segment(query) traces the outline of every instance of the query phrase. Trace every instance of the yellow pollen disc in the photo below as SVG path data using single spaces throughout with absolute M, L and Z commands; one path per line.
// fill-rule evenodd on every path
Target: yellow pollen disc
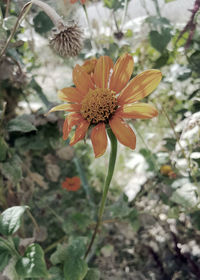
M 86 96 L 85 97 L 82 102 L 81 113 L 84 118 L 89 122 L 92 124 L 96 124 L 100 122 L 104 122 L 107 123 L 109 119 L 117 109 L 117 102 L 114 91 L 109 90 L 111 89 L 105 89 L 97 88 L 94 90 L 90 89 Z

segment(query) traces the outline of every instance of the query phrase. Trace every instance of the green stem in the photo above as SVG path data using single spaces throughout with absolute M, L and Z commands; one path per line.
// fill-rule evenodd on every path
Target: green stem
M 127 14 L 128 4 L 128 0 L 125 0 L 124 8 L 122 21 L 121 26 L 121 30 L 122 30 L 124 25 L 126 16 Z
M 161 18 L 162 16 L 161 15 L 160 8 L 158 2 L 158 0 L 153 0 L 153 1 L 155 4 L 156 11 L 159 17 Z
M 121 32 L 120 31 L 117 21 L 116 16 L 114 10 L 113 12 L 113 16 L 115 24 L 117 31 L 117 32 Z
M 109 166 L 107 176 L 104 185 L 101 201 L 99 210 L 98 214 L 98 218 L 94 232 L 91 240 L 87 250 L 85 254 L 85 258 L 86 258 L 90 251 L 93 244 L 98 231 L 100 224 L 101 226 L 102 218 L 103 214 L 107 198 L 107 196 L 110 184 L 113 174 L 116 160 L 117 152 L 117 140 L 111 129 L 109 128 L 107 131 L 108 135 L 110 139 L 111 145 L 111 149 L 109 161 Z
M 86 6 L 84 3 L 82 6 L 85 14 L 89 30 L 90 34 L 91 45 L 93 50 L 96 49 L 97 49 L 96 43 L 93 38 L 94 38 L 93 33 L 93 32 L 90 22 Z

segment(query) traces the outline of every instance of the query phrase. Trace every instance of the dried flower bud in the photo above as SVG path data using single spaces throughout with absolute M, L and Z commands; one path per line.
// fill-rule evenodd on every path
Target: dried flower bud
M 79 26 L 73 21 L 71 21 L 70 24 L 61 26 L 53 32 L 52 38 L 50 40 L 50 46 L 60 55 L 64 57 L 69 56 L 77 56 L 80 51 L 82 47 L 82 32 Z

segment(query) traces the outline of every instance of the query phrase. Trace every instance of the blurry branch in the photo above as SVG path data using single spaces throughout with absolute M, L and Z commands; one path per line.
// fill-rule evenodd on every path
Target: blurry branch
M 145 11 L 148 16 L 150 16 L 150 13 L 147 8 L 145 0 L 141 0 L 141 4 Z
M 153 155 L 153 154 L 146 143 L 143 137 L 139 131 L 139 130 L 136 129 L 134 125 L 134 130 L 135 128 L 136 132 L 140 138 L 146 149 L 147 150 L 150 152 L 150 156 L 153 164 L 154 166 L 155 171 L 157 171 L 158 173 L 159 169 L 157 165 L 157 163 Z
M 43 92 L 41 87 L 40 86 L 34 78 L 33 77 L 30 83 L 31 88 L 33 88 L 36 92 L 41 100 L 47 108 L 49 107 L 51 103 Z
M 117 28 L 117 32 L 120 32 L 120 28 L 119 28 L 115 14 L 115 11 L 113 9 L 113 14 L 112 12 L 114 20 L 116 28 Z
M 45 254 L 50 251 L 56 247 L 57 247 L 58 244 L 66 240 L 67 238 L 67 236 L 63 236 L 63 237 L 56 241 L 50 245 L 45 249 L 44 248 L 44 252 Z
M 5 18 L 8 17 L 9 13 L 10 5 L 10 0 L 7 0 L 6 9 L 5 14 Z
M 93 37 L 94 39 L 93 32 L 89 18 L 86 6 L 85 5 L 84 3 L 82 6 L 85 14 L 89 30 L 90 34 L 90 39 L 91 45 L 93 49 L 93 50 L 97 49 L 97 46 L 95 40 L 94 41 Z
M 189 10 L 193 13 L 192 14 L 188 22 L 185 26 L 184 28 L 179 35 L 175 43 L 176 45 L 181 38 L 185 32 L 189 31 L 189 35 L 185 45 L 186 50 L 188 48 L 189 44 L 192 39 L 194 35 L 194 33 L 196 29 L 197 23 L 197 19 L 198 13 L 200 9 L 200 0 L 196 0 L 194 6 L 192 10 Z
M 0 54 L 0 60 L 2 56 L 3 56 L 7 49 L 9 44 L 11 41 L 16 32 L 18 27 L 23 19 L 26 15 L 30 9 L 32 5 L 32 4 L 33 3 L 29 2 L 25 4 L 20 13 L 18 17 L 14 27 L 5 45 Z
M 161 261 L 160 257 L 151 246 L 146 245 L 145 248 L 146 246 L 146 248 L 152 256 L 159 269 L 162 276 L 162 279 L 165 280 L 170 280 L 171 278 L 167 273 L 165 270 L 165 269 L 162 262 Z
M 37 232 L 39 232 L 39 227 L 35 219 L 31 213 L 29 209 L 28 208 L 27 213 L 28 215 L 32 221 L 34 225 Z
M 156 10 L 157 13 L 160 18 L 163 17 L 161 15 L 160 8 L 158 2 L 158 0 L 151 0 L 154 2 Z
M 3 123 L 6 107 L 7 103 L 5 102 L 3 102 L 3 106 L 2 111 L 0 115 L 0 135 L 3 134 L 3 128 L 2 130 L 3 124 Z
M 191 173 L 192 173 L 191 162 L 189 156 L 188 158 L 184 150 L 184 149 L 181 144 L 180 141 L 179 137 L 176 131 L 175 130 L 174 126 L 165 109 L 163 105 L 162 107 L 162 111 L 163 113 L 167 119 L 171 128 L 172 129 L 178 144 L 182 153 L 184 157 L 187 161 L 188 165 L 188 167 Z
M 123 28 L 123 27 L 125 23 L 125 19 L 127 14 L 128 4 L 128 0 L 125 0 L 124 8 L 122 20 L 121 27 L 122 30 Z

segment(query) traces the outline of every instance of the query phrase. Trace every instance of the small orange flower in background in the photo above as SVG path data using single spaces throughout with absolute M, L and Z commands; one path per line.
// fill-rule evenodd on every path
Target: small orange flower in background
M 79 1 L 77 0 L 70 0 L 70 3 L 73 4 Z M 81 4 L 84 5 L 86 1 L 87 0 L 80 0 Z M 67 1 L 68 0 L 66 0 L 66 1 Z
M 69 191 L 78 191 L 76 190 L 80 189 L 81 183 L 81 181 L 79 177 L 75 176 L 76 177 L 69 178 L 67 177 L 63 183 L 62 181 L 62 187 L 63 189 L 67 189 Z
M 66 111 L 71 113 L 67 114 L 63 127 L 63 139 L 66 140 L 73 126 L 76 126 L 75 134 L 71 137 L 70 145 L 73 145 L 85 137 L 86 133 L 91 126 L 91 139 L 95 156 L 98 157 L 105 153 L 107 146 L 107 140 L 106 127 L 110 127 L 112 131 L 120 143 L 132 149 L 135 149 L 136 143 L 136 137 L 132 129 L 123 119 L 149 119 L 159 115 L 154 106 L 144 103 L 138 103 L 139 100 L 149 95 L 158 85 L 162 77 L 161 71 L 153 69 L 144 71 L 130 80 L 133 71 L 134 63 L 132 56 L 125 52 L 114 65 L 110 57 L 106 56 L 100 57 L 95 64 L 94 72 L 92 77 L 83 67 L 77 64 L 73 70 L 73 81 L 76 87 L 71 87 L 65 88 L 59 91 L 58 95 L 60 99 L 67 102 L 67 104 L 61 104 L 51 109 L 50 112 L 59 111 Z

